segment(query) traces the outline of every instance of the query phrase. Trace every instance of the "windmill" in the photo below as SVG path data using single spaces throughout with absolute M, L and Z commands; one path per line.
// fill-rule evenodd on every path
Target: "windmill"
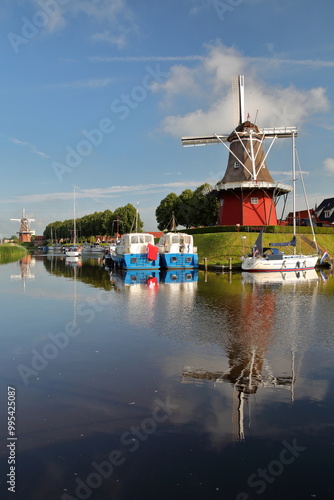
M 20 223 L 20 230 L 18 231 L 19 239 L 20 242 L 30 242 L 31 240 L 31 236 L 35 234 L 35 231 L 31 230 L 30 229 L 30 222 L 35 221 L 35 219 L 29 219 L 25 217 L 25 209 L 22 209 L 22 218 L 20 219 L 11 219 L 9 220 L 21 222 Z
M 274 182 L 267 167 L 266 161 L 269 153 L 277 138 L 293 138 L 293 144 L 298 132 L 296 127 L 277 127 L 259 129 L 257 125 L 245 119 L 244 92 L 244 75 L 240 75 L 232 77 L 232 88 L 234 115 L 234 129 L 230 135 L 222 135 L 214 134 L 210 136 L 188 137 L 182 137 L 182 146 L 193 146 L 215 144 L 223 144 L 229 151 L 228 163 L 224 177 L 216 186 L 215 193 L 220 201 L 220 205 L 217 220 L 217 225 L 254 225 L 258 226 L 271 225 L 277 225 L 276 205 L 278 200 L 282 195 L 286 195 L 292 190 L 290 186 Z M 266 153 L 263 144 L 264 139 L 272 139 Z

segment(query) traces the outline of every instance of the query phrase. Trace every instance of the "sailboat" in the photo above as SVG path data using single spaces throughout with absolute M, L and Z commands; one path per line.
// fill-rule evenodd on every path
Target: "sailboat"
M 295 161 L 296 157 L 295 142 L 295 136 L 294 133 L 292 137 L 293 143 L 293 237 L 291 241 L 282 243 L 270 243 L 268 247 L 263 247 L 262 239 L 264 228 L 260 233 L 253 247 L 250 255 L 244 259 L 241 266 L 243 271 L 254 272 L 268 272 L 305 271 L 314 269 L 318 261 L 319 257 L 318 253 L 309 255 L 294 253 L 293 254 L 282 251 L 276 247 L 296 247 L 297 242 L 296 233 L 296 213 L 295 204 L 296 184 Z M 313 236 L 313 240 L 317 249 L 316 241 L 311 217 L 309 215 Z M 299 170 L 301 176 L 301 170 Z
M 76 220 L 75 201 L 75 189 L 74 187 L 73 196 L 73 206 L 74 204 L 73 213 L 73 242 L 71 246 L 65 251 L 66 257 L 79 257 L 81 254 L 81 249 L 82 248 L 77 245 L 76 224 Z

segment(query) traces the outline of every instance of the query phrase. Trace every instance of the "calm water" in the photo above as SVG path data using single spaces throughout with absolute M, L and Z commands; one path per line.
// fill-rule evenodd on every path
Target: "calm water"
M 190 273 L 185 276 L 160 274 L 148 280 L 130 273 L 110 276 L 97 259 L 84 261 L 82 266 L 61 259 L 40 256 L 24 262 L 0 266 L 1 318 L 0 350 L 1 498 L 14 498 L 18 500 L 61 499 L 173 500 L 320 499 L 333 499 L 334 417 L 334 277 L 312 275 L 287 278 L 281 282 L 254 282 L 246 275 Z M 16 440 L 8 439 L 7 418 L 7 386 L 15 388 L 16 410 Z M 16 459 L 11 478 L 15 485 L 15 495 L 8 490 L 9 458 Z

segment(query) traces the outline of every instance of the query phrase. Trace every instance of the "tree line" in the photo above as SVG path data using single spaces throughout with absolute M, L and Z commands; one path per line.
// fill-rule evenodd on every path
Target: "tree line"
M 141 231 L 144 224 L 141 219 L 139 214 L 136 209 L 132 204 L 127 204 L 126 206 L 118 208 L 113 212 L 108 209 L 102 212 L 97 212 L 76 219 L 77 238 L 82 241 L 87 240 L 93 236 L 109 236 L 116 235 L 116 232 L 125 233 L 135 231 L 137 225 L 137 230 Z M 51 240 L 73 240 L 73 219 L 69 219 L 64 221 L 56 221 L 47 225 L 43 233 L 45 238 Z
M 211 186 L 208 184 L 203 184 L 194 191 L 187 189 L 182 192 L 179 196 L 174 193 L 168 194 L 160 203 L 155 212 L 158 228 L 161 231 L 171 228 L 172 218 L 174 214 L 177 226 L 182 226 L 186 228 L 204 226 L 215 225 L 217 220 L 217 215 L 219 204 L 217 197 L 213 195 Z M 113 236 L 118 232 L 122 234 L 136 231 L 136 225 L 138 231 L 141 231 L 144 225 L 135 207 L 131 204 L 127 204 L 126 206 L 118 208 L 113 212 L 108 209 L 102 212 L 97 212 L 76 219 L 77 234 L 77 238 L 82 241 L 87 240 L 91 237 L 96 235 L 105 236 Z M 69 219 L 64 221 L 56 221 L 47 225 L 43 234 L 45 238 L 56 240 L 73 240 L 73 219 Z

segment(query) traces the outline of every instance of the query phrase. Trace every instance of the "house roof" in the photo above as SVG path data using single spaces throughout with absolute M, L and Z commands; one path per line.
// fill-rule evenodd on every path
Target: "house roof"
M 334 197 L 332 198 L 328 198 L 323 200 L 321 204 L 315 209 L 316 214 L 321 222 L 328 222 L 333 224 L 334 222 Z

